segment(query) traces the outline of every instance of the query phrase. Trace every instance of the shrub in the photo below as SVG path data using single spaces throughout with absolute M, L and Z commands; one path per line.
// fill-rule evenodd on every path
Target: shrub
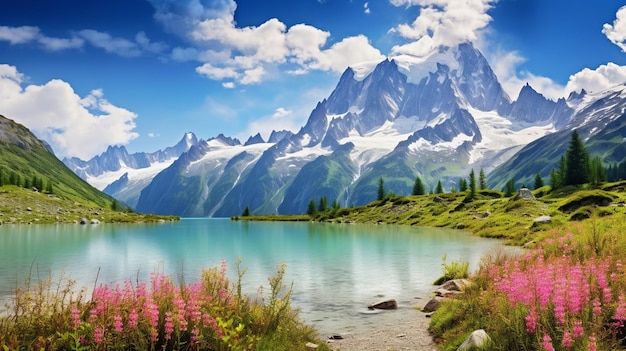
M 447 281 L 454 279 L 461 279 L 468 278 L 469 274 L 469 261 L 453 261 L 448 264 L 447 262 L 447 258 L 444 254 L 442 266 L 443 275 L 439 278 L 432 284 L 436 285 L 440 285 Z
M 249 350 L 253 349 L 286 350 L 301 348 L 306 342 L 318 340 L 314 329 L 303 324 L 290 304 L 291 289 L 286 289 L 283 283 L 284 265 L 278 267 L 277 274 L 269 279 L 269 293 L 254 299 L 241 293 L 241 281 L 245 273 L 237 263 L 238 281 L 233 283 L 226 276 L 226 262 L 220 266 L 204 270 L 199 282 L 176 285 L 169 276 L 158 273 L 151 274 L 150 283 L 138 282 L 135 286 L 128 280 L 122 285 L 102 285 L 94 289 L 91 299 L 86 299 L 84 289 L 75 294 L 75 282 L 65 278 L 55 285 L 50 279 L 33 287 L 27 286 L 16 291 L 15 300 L 7 317 L 0 318 L 0 349 L 7 350 L 32 349 L 61 350 L 157 350 Z

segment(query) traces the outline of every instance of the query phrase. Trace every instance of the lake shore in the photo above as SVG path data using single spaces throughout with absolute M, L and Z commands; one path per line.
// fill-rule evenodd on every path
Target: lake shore
M 433 338 L 428 331 L 428 327 L 430 319 L 426 317 L 426 314 L 416 309 L 406 309 L 400 312 L 401 317 L 391 322 L 382 323 L 372 330 L 348 334 L 342 334 L 343 339 L 337 340 L 331 339 L 327 341 L 329 347 L 334 350 L 341 351 L 372 351 L 407 350 L 434 351 L 438 350 Z

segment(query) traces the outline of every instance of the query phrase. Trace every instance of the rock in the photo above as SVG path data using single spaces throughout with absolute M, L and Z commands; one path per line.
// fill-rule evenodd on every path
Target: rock
M 458 291 L 460 292 L 464 290 L 471 285 L 471 281 L 470 281 L 466 279 L 454 279 L 448 281 L 441 285 L 439 290 Z
M 516 197 L 516 199 L 531 200 L 535 200 L 535 198 L 531 191 L 527 188 L 521 188 L 518 193 Z
M 32 212 L 32 208 L 31 207 L 27 207 L 26 209 L 28 212 Z
M 311 342 L 307 342 L 305 346 L 306 346 L 307 349 L 316 349 L 320 346 L 316 344 Z
M 82 225 L 84 225 L 89 223 L 87 219 L 85 218 L 80 218 L 82 219 L 78 222 Z
M 433 312 L 435 312 L 441 305 L 444 299 L 444 298 L 440 296 L 436 296 L 429 300 L 428 303 L 422 308 L 422 312 L 428 313 Z
M 398 303 L 396 299 L 386 299 L 388 300 L 383 300 L 368 306 L 368 309 L 382 309 L 386 310 L 391 309 L 397 309 L 398 305 Z
M 547 224 L 551 223 L 551 216 L 545 215 L 538 217 L 533 220 L 533 224 L 535 225 L 542 224 Z
M 441 203 L 445 201 L 442 197 L 438 196 L 435 196 L 433 199 L 434 202 Z
M 97 219 L 91 219 L 90 223 L 93 224 L 100 224 L 101 222 Z
M 467 351 L 476 349 L 480 349 L 486 346 L 487 343 L 491 341 L 491 339 L 488 335 L 484 329 L 480 329 L 471 333 L 469 337 L 460 345 L 457 351 Z
M 334 334 L 327 339 L 332 340 L 340 340 L 344 339 L 342 335 L 336 334 Z

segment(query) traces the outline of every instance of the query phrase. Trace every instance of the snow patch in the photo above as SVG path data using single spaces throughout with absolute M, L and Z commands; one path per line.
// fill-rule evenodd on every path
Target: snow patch
M 556 131 L 555 126 L 551 123 L 543 125 L 534 125 L 519 123 L 514 123 L 504 117 L 499 115 L 496 111 L 490 111 L 486 112 L 471 108 L 467 109 L 475 120 L 481 132 L 482 137 L 482 141 L 474 146 L 473 150 L 470 153 L 470 164 L 476 163 L 495 151 L 503 150 L 515 147 L 520 147 L 526 145 L 539 138 Z
M 448 66 L 451 71 L 459 68 L 459 64 L 452 49 L 448 49 L 441 51 L 436 51 L 424 57 L 413 56 L 404 54 L 392 58 L 398 66 L 401 73 L 402 73 L 407 77 L 407 81 L 411 83 L 418 84 L 423 79 L 428 77 L 430 73 L 436 72 L 439 64 Z
M 354 79 L 357 81 L 361 81 L 367 77 L 376 67 L 376 66 L 382 62 L 383 61 L 365 61 L 367 62 L 362 62 L 354 65 L 350 67 L 354 73 Z

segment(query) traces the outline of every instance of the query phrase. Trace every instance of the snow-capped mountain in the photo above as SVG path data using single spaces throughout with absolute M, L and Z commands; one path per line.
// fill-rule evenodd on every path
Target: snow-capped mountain
M 74 172 L 93 186 L 130 206 L 135 207 L 141 190 L 150 183 L 157 174 L 168 167 L 181 155 L 187 151 L 198 142 L 197 137 L 189 131 L 176 145 L 151 153 L 137 153 L 129 154 L 124 146 L 111 146 L 103 153 L 87 161 L 76 158 L 66 158 L 62 161 Z
M 490 175 L 490 184 L 496 188 L 503 187 L 508 180 L 512 179 L 518 184 L 532 184 L 532 180 L 537 173 L 547 180 L 552 169 L 558 169 L 561 156 L 565 154 L 570 142 L 571 133 L 574 129 L 583 140 L 590 155 L 602 157 L 605 163 L 618 163 L 626 161 L 626 85 L 622 84 L 600 92 L 588 93 L 584 90 L 579 93 L 572 93 L 565 102 L 571 113 L 564 128 L 560 129 L 556 132 L 537 139 L 529 143 L 511 158 L 497 167 Z
M 231 145 L 220 138 L 199 142 L 169 167 L 157 175 L 151 183 L 142 190 L 137 203 L 138 211 L 189 216 L 227 216 L 240 214 L 247 205 L 253 213 L 303 213 L 310 200 L 326 196 L 329 201 L 338 200 L 342 206 L 366 204 L 376 198 L 378 179 L 383 177 L 387 190 L 408 195 L 417 174 L 430 187 L 441 179 L 447 189 L 457 183 L 459 176 L 467 176 L 470 168 L 483 168 L 487 171 L 504 162 L 523 146 L 566 125 L 575 111 L 564 100 L 555 102 L 546 99 L 528 86 L 524 87 L 517 101 L 512 102 L 501 86 L 483 55 L 470 44 L 466 43 L 452 48 L 444 48 L 425 58 L 399 57 L 373 65 L 367 64 L 347 69 L 341 77 L 337 86 L 328 98 L 318 103 L 304 127 L 296 134 L 283 134 L 281 139 L 270 137 L 267 143 L 259 136 L 252 137 L 244 144 Z

